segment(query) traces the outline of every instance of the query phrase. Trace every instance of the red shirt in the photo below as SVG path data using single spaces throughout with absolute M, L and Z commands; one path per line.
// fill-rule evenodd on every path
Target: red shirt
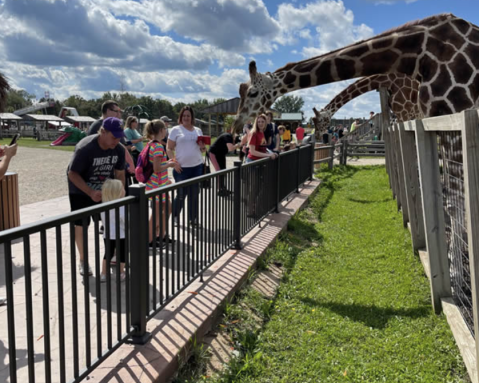
M 248 144 L 249 145 L 254 145 L 256 151 L 263 153 L 267 153 L 267 143 L 264 137 L 264 133 L 258 131 L 252 135 Z M 252 160 L 257 160 L 262 158 L 264 157 L 257 157 L 253 155 L 252 156 L 251 150 L 248 155 L 248 157 Z
M 299 140 L 303 140 L 304 136 L 304 128 L 300 127 L 299 126 L 296 130 L 296 139 Z

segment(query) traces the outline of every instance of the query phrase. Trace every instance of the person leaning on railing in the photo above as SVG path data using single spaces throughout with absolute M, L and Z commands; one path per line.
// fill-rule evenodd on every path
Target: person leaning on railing
M 67 170 L 71 211 L 75 211 L 101 203 L 102 199 L 101 187 L 107 179 L 119 179 L 125 186 L 125 149 L 119 142 L 125 135 L 119 119 L 114 117 L 109 117 L 104 120 L 98 134 L 88 136 L 77 143 L 74 153 Z M 84 270 L 83 228 L 82 219 L 75 221 L 75 240 L 80 256 L 79 272 L 82 276 L 86 272 L 92 276 L 91 266 L 88 266 L 88 270 Z M 90 225 L 90 217 L 88 217 L 86 225 Z
M 267 124 L 267 118 L 265 114 L 261 114 L 256 119 L 251 132 L 251 136 L 248 144 L 249 148 L 249 152 L 246 163 L 265 158 L 277 159 L 277 154 L 267 150 L 267 143 L 264 136 L 264 132 Z M 249 185 L 248 207 L 248 211 L 247 215 L 250 217 L 256 218 L 258 207 L 258 194 L 260 190 L 258 181 L 254 181 L 257 177 L 253 177 L 252 185 Z M 252 170 L 261 172 L 263 168 L 259 167 Z M 261 179 L 262 174 L 260 172 L 259 179 Z
M 8 169 L 9 164 L 11 159 L 16 155 L 17 149 L 17 144 L 10 146 L 5 146 L 4 148 L 0 148 L 0 181 L 3 179 Z M 6 303 L 6 298 L 4 297 L 0 297 L 0 306 L 5 305 Z

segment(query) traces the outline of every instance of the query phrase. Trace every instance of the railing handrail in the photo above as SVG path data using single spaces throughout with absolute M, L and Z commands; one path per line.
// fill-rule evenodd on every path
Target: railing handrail
M 112 209 L 132 204 L 135 199 L 135 197 L 128 196 L 123 198 L 108 202 L 66 213 L 54 217 L 42 219 L 42 220 L 23 225 L 15 228 L 8 229 L 0 232 L 0 244 L 20 238 L 29 235 L 37 233 L 43 230 L 47 230 L 85 218 L 90 216 L 94 213 L 98 213 L 105 212 Z

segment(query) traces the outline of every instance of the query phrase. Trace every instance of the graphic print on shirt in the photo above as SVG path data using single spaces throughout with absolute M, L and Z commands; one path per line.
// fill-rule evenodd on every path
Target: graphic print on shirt
M 95 190 L 101 190 L 102 186 L 106 179 L 109 179 L 114 173 L 115 166 L 118 161 L 119 157 L 117 155 L 111 156 L 96 157 L 93 159 L 90 176 L 86 182 L 89 187 Z

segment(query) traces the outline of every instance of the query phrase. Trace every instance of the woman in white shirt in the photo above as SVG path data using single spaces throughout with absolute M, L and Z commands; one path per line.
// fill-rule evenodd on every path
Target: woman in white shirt
M 203 142 L 198 142 L 198 137 L 203 135 L 201 129 L 194 126 L 194 114 L 193 110 L 190 106 L 186 106 L 181 109 L 178 120 L 179 125 L 173 127 L 167 141 L 167 151 L 169 159 L 174 158 L 180 167 L 179 172 L 175 169 L 173 172 L 175 182 L 179 182 L 203 175 L 203 158 L 202 153 L 207 150 Z M 176 197 L 173 203 L 173 217 L 177 223 L 184 204 L 184 199 L 188 194 L 188 219 L 191 225 L 198 226 L 198 204 L 199 186 L 197 184 L 184 188 L 180 188 Z

